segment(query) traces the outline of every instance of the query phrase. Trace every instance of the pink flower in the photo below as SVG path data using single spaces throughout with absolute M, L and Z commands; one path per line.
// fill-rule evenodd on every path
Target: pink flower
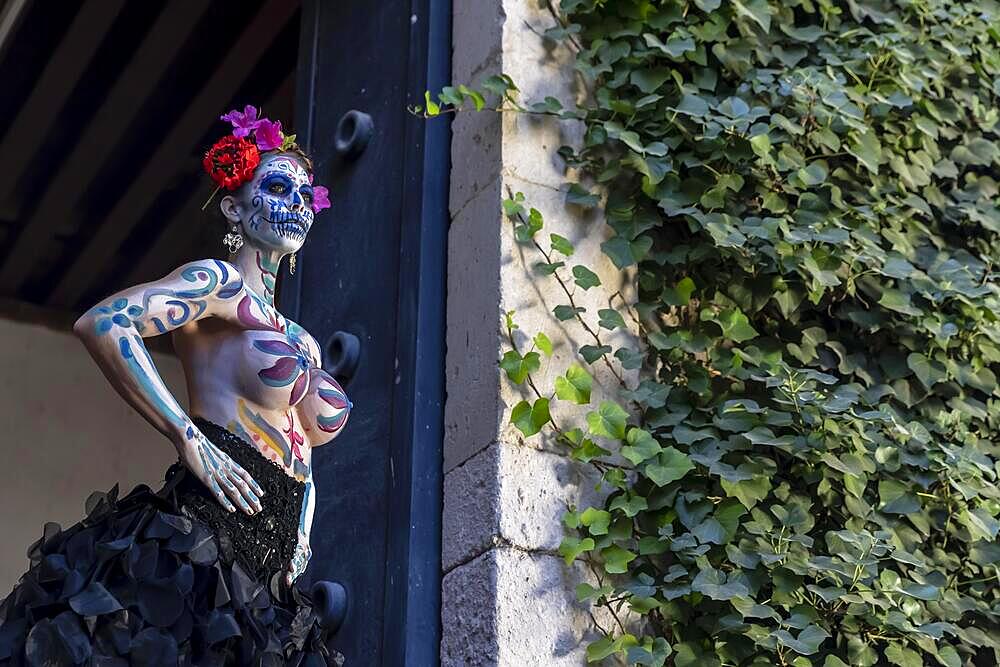
M 242 113 L 237 110 L 232 110 L 219 118 L 222 120 L 230 123 L 233 127 L 233 135 L 237 137 L 245 137 L 252 131 L 258 128 L 261 122 L 258 118 L 258 111 L 253 105 L 247 105 Z
M 315 214 L 316 213 L 331 206 L 328 190 L 325 186 L 315 186 L 313 189 L 313 197 L 312 208 Z
M 259 150 L 264 151 L 272 150 L 281 147 L 284 141 L 284 137 L 281 131 L 281 121 L 271 121 L 267 119 L 261 119 L 256 127 L 255 134 L 256 143 Z

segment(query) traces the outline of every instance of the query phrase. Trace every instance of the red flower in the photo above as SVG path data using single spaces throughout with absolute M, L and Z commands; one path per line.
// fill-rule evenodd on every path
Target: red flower
M 251 142 L 243 138 L 231 135 L 227 135 L 215 143 L 206 153 L 203 160 L 204 169 L 218 185 L 232 191 L 251 179 L 254 171 L 260 161 L 260 154 L 258 148 Z

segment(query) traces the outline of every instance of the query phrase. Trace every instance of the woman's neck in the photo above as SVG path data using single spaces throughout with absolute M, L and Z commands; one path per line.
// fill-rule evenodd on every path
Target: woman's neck
M 257 248 L 253 247 L 249 244 L 244 244 L 231 261 L 239 270 L 246 286 L 264 299 L 269 305 L 273 306 L 278 268 L 284 255 L 277 251 Z

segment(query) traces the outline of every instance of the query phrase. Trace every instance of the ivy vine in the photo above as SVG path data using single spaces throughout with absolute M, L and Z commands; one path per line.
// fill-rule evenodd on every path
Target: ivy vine
M 604 289 L 596 273 L 579 262 L 567 267 L 573 244 L 555 233 L 545 238 L 543 216 L 515 192 L 503 204 L 518 241 L 537 250 L 539 280 L 556 280 L 567 300 L 552 315 L 578 321 L 591 338 L 552 387 L 539 387 L 533 376 L 553 342 L 538 332 L 530 349 L 518 348 L 514 312 L 504 318 L 509 345 L 500 363 L 508 378 L 534 396 L 514 407 L 509 418 L 526 438 L 549 429 L 577 461 L 597 467 L 610 494 L 602 506 L 567 510 L 562 555 L 594 567 L 596 585 L 580 585 L 577 596 L 609 611 L 615 622 L 586 651 L 594 663 L 615 656 L 631 664 L 713 667 L 742 665 L 847 666 L 993 665 L 1000 659 L 1000 409 L 996 373 L 1000 357 L 1000 289 L 995 264 L 999 256 L 1000 6 L 995 0 L 562 0 L 546 38 L 568 43 L 590 91 L 586 101 L 569 107 L 553 97 L 524 103 L 509 76 L 446 89 L 417 110 L 429 116 L 467 108 L 548 115 L 585 123 L 584 142 L 558 151 L 585 178 L 566 187 L 568 203 L 601 208 L 610 232 L 601 249 L 618 268 L 636 277 L 638 301 L 592 313 L 576 304 L 574 290 Z M 606 365 L 623 384 L 620 399 L 591 404 L 592 364 Z M 556 424 L 549 409 L 554 400 L 590 407 L 579 424 Z M 641 346 L 611 349 L 600 332 L 626 327 L 638 333 Z M 625 371 L 638 371 L 639 381 L 624 383 Z

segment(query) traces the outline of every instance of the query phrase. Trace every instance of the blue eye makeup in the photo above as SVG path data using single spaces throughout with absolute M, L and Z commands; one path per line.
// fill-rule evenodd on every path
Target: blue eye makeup
M 292 182 L 287 176 L 280 174 L 273 174 L 264 178 L 260 186 L 260 190 L 270 194 L 281 195 L 286 194 L 291 191 L 293 186 Z

